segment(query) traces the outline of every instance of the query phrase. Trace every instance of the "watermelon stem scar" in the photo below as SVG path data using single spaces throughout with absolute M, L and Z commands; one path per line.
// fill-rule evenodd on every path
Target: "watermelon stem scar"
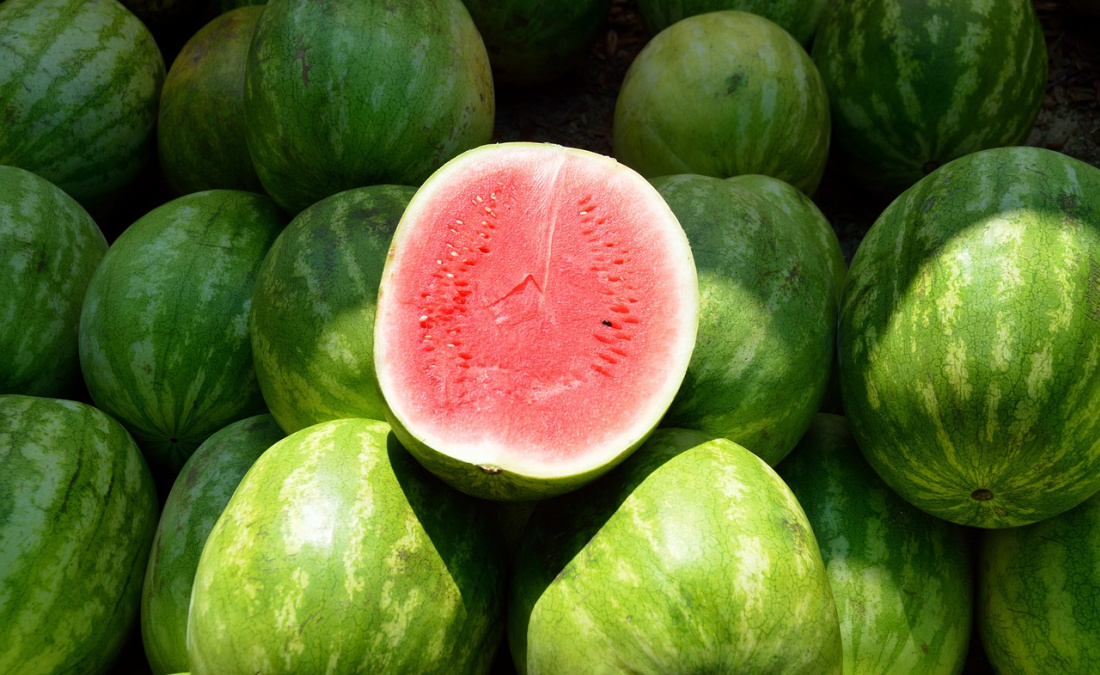
M 994 495 L 990 490 L 986 489 L 979 489 L 972 492 L 971 497 L 978 501 L 988 501 L 992 499 Z

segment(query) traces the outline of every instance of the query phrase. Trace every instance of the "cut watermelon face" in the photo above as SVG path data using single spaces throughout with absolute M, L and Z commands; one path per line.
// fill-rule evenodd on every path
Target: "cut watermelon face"
M 428 468 L 459 489 L 478 496 L 500 499 L 540 498 L 578 487 L 623 459 L 648 436 L 670 404 L 684 376 L 695 341 L 698 307 L 696 272 L 685 234 L 663 199 L 639 174 L 603 155 L 548 144 L 510 143 L 480 147 L 455 158 L 427 180 L 410 203 L 396 232 L 383 275 L 375 325 L 375 366 L 391 423 L 400 440 Z

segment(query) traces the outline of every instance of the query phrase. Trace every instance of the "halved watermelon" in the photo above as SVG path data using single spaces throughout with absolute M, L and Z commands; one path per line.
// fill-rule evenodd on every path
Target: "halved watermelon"
M 449 162 L 424 183 L 405 212 L 395 234 L 382 276 L 375 325 L 375 365 L 389 420 L 397 436 L 422 464 L 458 489 L 485 498 L 510 500 L 546 497 L 578 487 L 619 463 L 650 434 L 671 402 L 685 374 L 695 341 L 699 300 L 695 266 L 684 231 L 658 192 L 636 172 L 600 154 L 548 144 L 506 143 L 472 149 Z

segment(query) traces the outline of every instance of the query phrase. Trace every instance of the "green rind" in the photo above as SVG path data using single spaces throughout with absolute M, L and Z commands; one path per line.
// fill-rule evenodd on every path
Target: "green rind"
M 152 154 L 159 93 L 165 76 L 164 61 L 150 31 L 116 0 L 5 0 L 0 8 L 0 164 L 20 166 L 45 178 L 85 205 L 102 201 L 123 188 L 144 167 Z
M 210 189 L 234 189 L 262 192 L 263 188 L 253 166 L 245 139 L 244 96 L 245 67 L 252 36 L 263 7 L 249 6 L 223 14 L 212 20 L 191 37 L 178 54 L 164 82 L 159 110 L 157 135 L 160 163 L 165 179 L 174 192 L 184 194 Z
M 896 194 L 914 183 L 931 170 L 951 160 L 987 148 L 1021 144 L 1025 140 L 1038 114 L 1047 83 L 1047 47 L 1033 4 L 1028 0 L 953 0 L 949 2 L 913 2 L 909 0 L 850 0 L 832 3 L 814 41 L 813 57 L 827 88 L 832 111 L 834 142 L 843 163 L 864 185 L 882 193 Z
M 343 420 L 323 423 L 291 435 L 268 450 L 243 479 L 209 537 L 196 573 L 188 625 L 188 652 L 193 674 L 342 672 L 445 673 L 486 672 L 502 633 L 505 562 L 480 504 L 445 486 L 425 471 L 399 445 L 383 421 Z
M 987 655 L 996 672 L 1002 675 L 1092 672 L 1100 660 L 1100 498 L 1099 494 L 1067 512 L 1039 523 L 1019 528 L 985 532 L 981 548 L 978 579 L 977 627 Z
M 0 295 L 0 394 L 20 394 L 36 396 L 62 396 L 70 392 L 80 379 L 77 343 L 77 330 L 83 298 L 91 276 L 107 251 L 107 243 L 97 224 L 78 203 L 54 185 L 32 173 L 15 167 L 0 166 L 0 275 L 4 280 L 4 290 Z
M 153 673 L 157 675 L 182 671 L 188 668 L 186 630 L 191 591 L 200 556 L 210 532 L 244 475 L 262 453 L 285 436 L 271 415 L 259 415 L 235 422 L 210 436 L 185 463 L 165 503 L 152 545 L 143 585 L 141 604 L 141 632 L 145 653 Z
M 726 180 L 695 175 L 677 175 L 651 180 L 676 215 L 689 239 L 698 273 L 700 293 L 700 318 L 695 348 L 682 385 L 660 425 L 699 430 L 736 441 L 774 466 L 794 448 L 818 410 L 828 382 L 834 350 L 837 307 L 830 261 L 820 250 L 815 234 L 748 187 Z
M 962 528 L 922 512 L 898 497 L 865 462 L 843 417 L 819 414 L 796 448 L 777 469 L 802 506 L 818 541 L 839 615 L 844 645 L 844 673 L 854 675 L 958 675 L 965 665 L 970 641 L 973 599 L 968 543 Z
M 864 238 L 850 268 L 839 322 L 838 355 L 843 402 L 858 443 L 874 469 L 906 500 L 935 515 L 962 524 L 988 528 L 1011 527 L 1038 521 L 1073 507 L 1100 489 L 1100 228 L 1100 170 L 1059 153 L 1033 148 L 1004 148 L 980 152 L 952 162 L 910 188 L 885 210 Z
M 257 27 L 248 58 L 245 95 L 246 139 L 263 187 L 292 215 L 324 197 L 349 189 L 374 184 L 418 185 L 439 166 L 462 151 L 491 141 L 495 104 L 489 60 L 478 32 L 460 0 L 424 0 L 402 3 L 354 0 L 273 0 L 267 4 Z
M 171 482 L 188 457 L 209 435 L 232 422 L 265 411 L 254 369 L 248 323 L 254 279 L 266 252 L 286 222 L 272 200 L 253 193 L 217 190 L 191 194 L 158 207 L 129 227 L 112 245 L 89 285 L 80 320 L 80 360 L 88 390 L 97 406 L 120 420 L 136 438 L 157 478 Z
M 142 577 L 156 524 L 158 505 L 152 478 L 135 444 L 120 424 L 89 405 L 62 400 L 12 395 L 0 397 L 0 646 L 0 672 L 27 675 L 69 672 L 108 673 L 138 618 Z
M 261 392 L 273 416 L 288 434 L 321 421 L 353 417 L 385 420 L 383 402 L 374 373 L 374 317 L 382 271 L 394 231 L 416 188 L 404 186 L 373 186 L 338 193 L 307 208 L 295 218 L 273 244 L 258 273 L 253 294 L 250 325 L 254 362 Z
M 508 635 L 514 662 L 520 674 L 563 673 L 841 673 L 842 646 L 838 620 L 821 557 L 810 526 L 792 493 L 763 461 L 730 441 L 694 431 L 663 429 L 610 475 L 580 491 L 538 504 L 519 545 L 509 596 Z
M 760 15 L 774 22 L 788 32 L 803 45 L 809 45 L 830 1 L 828 0 L 639 0 L 638 7 L 649 35 L 655 35 L 676 22 L 691 16 L 722 10 L 737 10 Z
M 765 18 L 738 11 L 722 11 L 686 18 L 653 37 L 630 66 L 619 93 L 614 114 L 613 143 L 615 157 L 647 177 L 690 173 L 723 178 L 745 174 L 764 174 L 781 179 L 812 195 L 824 172 L 830 141 L 830 111 L 824 84 L 808 54 L 787 32 Z

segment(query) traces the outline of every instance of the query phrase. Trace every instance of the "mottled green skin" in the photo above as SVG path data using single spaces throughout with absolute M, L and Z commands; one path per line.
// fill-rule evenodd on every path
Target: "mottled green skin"
M 832 3 L 814 41 L 813 58 L 824 80 L 832 110 L 834 141 L 841 162 L 867 187 L 885 194 L 895 195 L 938 166 L 978 150 L 1023 143 L 1037 116 L 1047 81 L 1047 53 L 1041 28 L 1031 0 L 849 0 Z
M 244 475 L 262 453 L 285 436 L 271 415 L 259 415 L 235 422 L 210 436 L 186 462 L 168 496 L 153 541 L 143 584 L 141 607 L 141 631 L 145 654 L 154 674 L 161 675 L 188 669 L 186 629 L 192 586 L 201 553 L 210 532 Z
M 1002 148 L 974 154 L 946 165 L 908 190 L 886 209 L 862 241 L 850 268 L 838 328 L 838 357 L 844 407 L 859 445 L 873 467 L 892 488 L 917 507 L 956 523 L 989 528 L 1012 527 L 1038 521 L 1071 508 L 1100 489 L 1100 225 L 1100 170 L 1056 152 L 1033 148 Z
M 4 279 L 4 290 L 0 295 L 0 394 L 21 394 L 37 396 L 65 396 L 80 379 L 76 330 L 84 295 L 92 274 L 107 251 L 107 242 L 95 222 L 78 203 L 54 185 L 34 174 L 16 167 L 0 166 L 0 278 Z
M 841 673 L 842 649 L 838 618 L 817 544 L 802 509 L 782 480 L 757 457 L 728 440 L 686 430 L 662 429 L 611 474 L 576 492 L 537 505 L 521 540 L 509 593 L 508 639 L 519 674 L 583 673 L 678 674 L 699 673 Z
M 156 523 L 158 502 L 151 475 L 132 439 L 119 423 L 89 405 L 62 400 L 12 395 L 0 397 L 0 645 L 0 672 L 24 675 L 109 672 L 138 618 L 142 578 Z
M 1100 495 L 1096 495 L 1071 510 L 1042 522 L 1019 528 L 985 532 L 981 546 L 978 573 L 977 627 L 987 655 L 996 672 L 1002 675 L 1093 672 L 1100 661 Z
M 260 387 L 271 414 L 288 434 L 321 421 L 353 417 L 385 420 L 382 398 L 374 373 L 374 322 L 379 283 L 393 233 L 416 188 L 404 186 L 372 186 L 343 192 L 314 204 L 296 216 L 272 246 L 259 271 L 253 296 L 250 324 L 254 361 Z
M 350 419 L 323 423 L 291 435 L 268 450 L 246 475 L 211 532 L 196 574 L 188 627 L 188 653 L 193 674 L 282 673 L 486 673 L 502 633 L 505 561 L 479 502 L 450 489 L 429 474 L 399 445 L 384 422 Z
M 638 7 L 645 25 L 650 35 L 655 35 L 671 25 L 687 17 L 722 10 L 738 10 L 760 15 L 778 24 L 803 45 L 809 44 L 828 5 L 830 0 L 639 0 Z
M 815 234 L 748 187 L 722 179 L 680 174 L 651 180 L 676 215 L 690 241 L 700 284 L 700 316 L 696 344 L 684 381 L 661 424 L 668 427 L 695 429 L 734 440 L 774 466 L 798 443 L 820 405 L 827 384 L 834 351 L 837 305 L 829 259 L 821 253 Z
M 254 279 L 266 252 L 286 222 L 272 200 L 253 193 L 217 190 L 191 194 L 158 207 L 134 223 L 115 241 L 90 282 L 80 319 L 79 338 L 80 361 L 89 393 L 97 406 L 120 420 L 136 438 L 157 478 L 170 482 L 194 450 L 211 434 L 236 420 L 261 413 L 265 409 L 254 371 L 248 320 Z
M 973 600 L 969 550 L 963 528 L 926 514 L 898 497 L 874 472 L 862 456 L 842 416 L 818 414 L 804 438 L 777 469 L 805 511 L 819 544 L 839 616 L 844 645 L 844 673 L 854 675 L 958 675 L 964 666 L 969 648 Z
M 252 6 L 222 14 L 204 26 L 184 45 L 169 71 L 162 91 L 157 130 L 158 146 L 161 168 L 170 187 L 178 194 L 221 188 L 261 192 L 263 188 L 253 166 L 245 139 L 244 96 L 245 68 L 250 41 L 263 6 Z
M 102 202 L 127 185 L 148 162 L 154 149 L 154 131 L 159 93 L 165 76 L 165 65 L 152 35 L 138 19 L 115 0 L 5 0 L 0 7 L 0 164 L 19 166 L 44 177 L 85 205 Z
M 745 174 L 763 174 L 781 179 L 812 195 L 824 171 L 830 140 L 829 104 L 821 77 L 801 45 L 772 21 L 744 12 L 726 11 L 687 18 L 655 36 L 641 51 L 628 70 L 617 99 L 614 116 L 613 139 L 614 156 L 646 177 L 690 173 L 723 178 Z
M 261 16 L 248 57 L 245 96 L 246 140 L 258 174 L 267 192 L 292 215 L 336 192 L 373 184 L 419 185 L 439 166 L 462 151 L 491 141 L 495 107 L 493 84 L 486 50 L 461 0 L 424 0 L 396 3 L 385 0 L 271 0 Z
M 562 76 L 586 55 L 599 34 L 610 6 L 610 0 L 575 0 L 568 2 L 548 0 L 463 0 L 484 42 L 492 66 L 494 82 L 498 84 L 530 85 L 544 83 Z

